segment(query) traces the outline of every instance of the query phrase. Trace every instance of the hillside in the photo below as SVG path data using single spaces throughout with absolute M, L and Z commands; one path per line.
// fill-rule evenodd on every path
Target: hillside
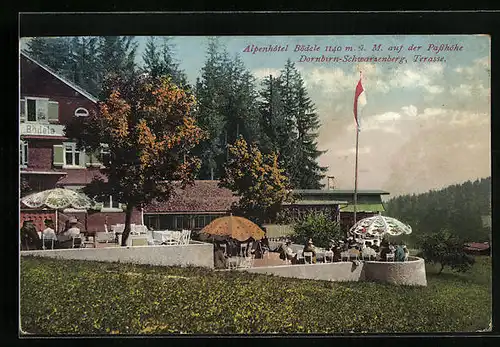
M 416 236 L 426 233 L 432 233 L 444 228 L 448 229 L 466 241 L 484 242 L 489 240 L 490 229 L 483 227 L 481 216 L 491 214 L 490 202 L 491 190 L 491 177 L 473 181 L 468 181 L 461 184 L 452 185 L 440 190 L 433 190 L 423 194 L 403 195 L 391 199 L 385 204 L 386 210 L 385 215 L 393 217 L 411 225 L 414 233 L 407 239 L 415 241 Z

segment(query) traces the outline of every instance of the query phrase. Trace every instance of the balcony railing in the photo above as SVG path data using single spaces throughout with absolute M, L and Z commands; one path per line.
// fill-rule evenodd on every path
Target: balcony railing
M 20 123 L 20 134 L 23 135 L 46 136 L 59 136 L 64 137 L 64 125 L 52 124 L 43 123 L 29 122 Z

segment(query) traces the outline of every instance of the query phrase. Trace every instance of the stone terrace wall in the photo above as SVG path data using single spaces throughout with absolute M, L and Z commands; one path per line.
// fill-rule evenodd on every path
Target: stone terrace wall
M 382 282 L 400 285 L 409 285 L 426 286 L 427 284 L 424 259 L 410 256 L 409 261 L 403 262 L 378 262 L 372 261 L 360 262 L 357 266 L 352 262 L 321 263 L 315 264 L 291 265 L 260 267 L 241 270 L 255 273 L 261 273 L 270 274 L 283 277 L 291 277 L 295 278 L 334 281 L 369 281 Z
M 157 265 L 164 266 L 196 266 L 214 268 L 213 253 L 213 245 L 211 244 L 193 241 L 189 245 L 167 246 L 145 246 L 123 247 L 91 248 L 48 250 L 22 251 L 20 256 L 30 255 L 53 258 L 83 260 L 116 262 Z
M 426 286 L 427 284 L 425 267 L 425 263 L 423 259 L 416 257 L 412 257 L 410 256 L 407 262 L 386 262 L 366 261 L 364 265 L 364 275 L 366 280 L 395 284 L 414 285 Z
M 338 262 L 336 263 L 299 264 L 293 265 L 272 266 L 266 267 L 256 267 L 248 269 L 242 269 L 253 273 L 272 274 L 278 276 L 305 279 L 336 281 L 358 281 L 362 275 L 363 267 L 363 263 L 357 266 L 351 262 Z

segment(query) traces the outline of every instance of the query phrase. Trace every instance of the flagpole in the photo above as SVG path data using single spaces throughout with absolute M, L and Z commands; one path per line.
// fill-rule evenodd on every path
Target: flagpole
M 359 117 L 356 113 L 356 142 L 355 163 L 355 177 L 354 198 L 354 225 L 356 224 L 357 220 L 357 201 L 358 181 L 358 161 L 359 139 L 359 134 L 360 130 L 359 125 Z M 360 70 L 360 80 L 361 82 L 362 73 Z
M 359 126 L 360 125 L 356 124 L 356 143 L 355 164 L 355 177 L 354 198 L 354 224 L 356 224 L 357 220 L 357 200 L 358 180 L 358 158 L 359 138 Z

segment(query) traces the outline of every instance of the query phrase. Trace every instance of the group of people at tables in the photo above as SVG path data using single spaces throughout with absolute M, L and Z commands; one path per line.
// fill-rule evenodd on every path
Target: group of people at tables
M 338 262 L 342 261 L 342 254 L 347 252 L 350 255 L 357 255 L 359 259 L 363 259 L 363 254 L 372 254 L 368 260 L 373 260 L 386 261 L 388 253 L 395 261 L 404 261 L 408 258 L 409 252 L 405 244 L 401 242 L 398 244 L 394 244 L 383 238 L 379 246 L 379 240 L 375 239 L 372 244 L 364 242 L 357 242 L 350 236 L 346 241 L 342 240 L 338 242 L 331 241 L 329 247 L 323 253 L 324 260 L 331 262 Z M 281 250 L 280 259 L 289 261 L 293 264 L 304 264 L 306 260 L 303 253 L 311 253 L 313 258 L 308 261 L 314 264 L 319 260 L 317 259 L 318 249 L 314 245 L 310 238 L 304 246 L 300 259 L 299 254 L 292 249 L 290 240 L 287 240 Z M 373 251 L 369 252 L 370 247 Z
M 52 248 L 70 248 L 75 246 L 74 238 L 80 240 L 75 244 L 80 245 L 83 237 L 84 237 L 77 225 L 79 221 L 75 218 L 71 218 L 66 223 L 64 230 L 60 233 L 56 233 L 53 220 L 47 219 L 44 222 L 45 228 L 42 232 L 37 231 L 36 227 L 32 221 L 24 221 L 21 230 L 21 248 L 24 250 L 31 250 Z
M 234 257 L 251 257 L 255 259 L 261 259 L 265 253 L 270 251 L 269 240 L 266 237 L 261 240 L 256 241 L 250 238 L 250 239 L 244 242 L 238 242 L 234 239 L 230 239 L 225 242 L 214 242 L 214 264 L 215 268 L 220 269 L 228 268 L 230 259 Z

